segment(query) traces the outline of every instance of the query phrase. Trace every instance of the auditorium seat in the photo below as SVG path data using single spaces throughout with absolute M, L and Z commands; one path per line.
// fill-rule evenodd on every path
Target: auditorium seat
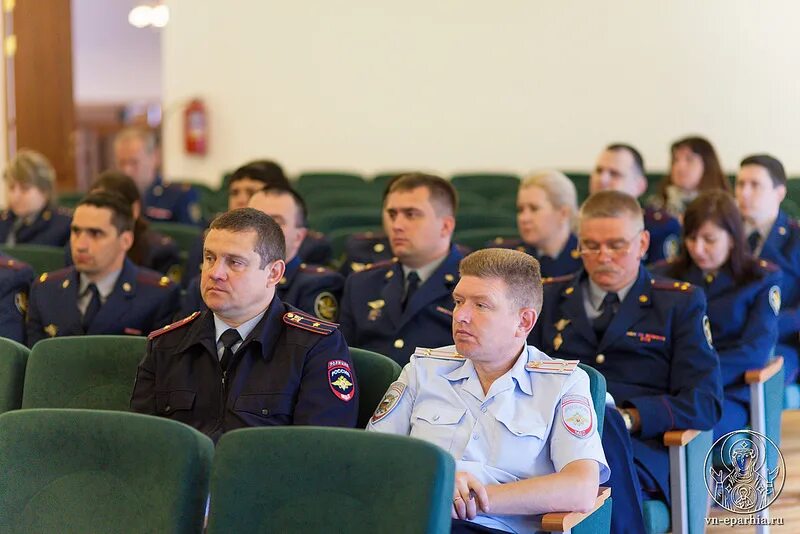
M 21 404 L 25 371 L 27 362 L 30 352 L 27 347 L 10 339 L 0 338 L 0 413 L 20 408 Z
M 351 347 L 350 352 L 353 361 L 359 394 L 359 410 L 357 427 L 365 429 L 375 409 L 378 405 L 391 384 L 399 377 L 402 368 L 393 360 L 384 355 L 369 350 Z
M 37 275 L 48 272 L 56 271 L 65 267 L 65 250 L 59 247 L 31 244 L 18 244 L 16 245 L 0 245 L 0 253 L 4 254 L 28 264 L 33 268 Z

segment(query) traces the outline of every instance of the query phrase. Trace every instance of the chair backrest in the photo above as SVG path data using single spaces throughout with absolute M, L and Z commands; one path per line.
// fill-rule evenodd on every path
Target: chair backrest
M 3 471 L 0 481 L 0 532 L 152 532 L 201 533 L 213 450 L 211 440 L 189 426 L 170 420 L 137 414 L 86 410 L 43 409 L 39 410 L 19 410 L 0 415 L 0 461 Z
M 18 244 L 13 246 L 7 245 L 0 245 L 0 252 L 24 262 L 30 265 L 34 270 L 38 274 L 50 272 L 64 268 L 65 264 L 65 252 L 64 248 L 51 246 L 31 244 Z
M 0 338 L 0 413 L 20 408 L 22 399 L 23 385 L 26 366 L 30 351 L 23 345 L 7 338 Z
M 363 349 L 350 347 L 350 353 L 354 364 L 359 392 L 359 401 L 358 428 L 365 428 L 370 418 L 389 387 L 399 376 L 402 369 L 395 361 L 381 354 Z
M 579 367 L 587 373 L 589 377 L 590 390 L 592 397 L 594 407 L 597 417 L 597 423 L 598 433 L 602 436 L 604 420 L 607 387 L 605 377 L 597 370 L 590 366 L 580 363 Z
M 175 242 L 181 251 L 189 251 L 203 233 L 203 229 L 197 226 L 173 222 L 150 222 L 150 227 L 154 230 L 172 238 Z
M 449 532 L 455 465 L 452 455 L 432 444 L 404 436 L 367 432 L 351 429 L 291 426 L 235 430 L 224 434 L 218 443 L 211 478 L 211 505 L 208 533 L 251 532 L 330 532 L 341 531 L 427 533 Z
M 136 369 L 146 351 L 146 338 L 135 336 L 75 336 L 45 339 L 36 343 L 31 351 L 26 371 L 22 403 L 22 408 L 77 408 L 127 411 L 136 375 Z

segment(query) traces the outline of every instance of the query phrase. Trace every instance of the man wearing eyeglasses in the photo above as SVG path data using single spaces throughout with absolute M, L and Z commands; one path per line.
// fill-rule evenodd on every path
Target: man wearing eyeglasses
M 644 498 L 669 499 L 669 457 L 662 441 L 663 432 L 674 429 L 711 429 L 720 418 L 722 392 L 718 356 L 713 348 L 703 291 L 687 283 L 654 280 L 640 262 L 649 245 L 649 233 L 645 230 L 642 209 L 633 196 L 617 191 L 603 191 L 591 195 L 581 206 L 579 224 L 579 247 L 584 268 L 573 275 L 556 279 L 545 285 L 543 311 L 528 341 L 553 357 L 579 360 L 598 369 L 606 378 L 609 391 L 630 435 L 634 462 Z

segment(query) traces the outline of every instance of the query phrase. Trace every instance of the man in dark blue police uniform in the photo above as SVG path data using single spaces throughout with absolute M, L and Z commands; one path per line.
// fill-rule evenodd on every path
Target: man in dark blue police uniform
M 753 254 L 777 265 L 783 272 L 780 308 L 778 321 L 779 337 L 775 353 L 784 357 L 785 378 L 787 383 L 794 383 L 798 375 L 798 354 L 800 347 L 798 336 L 800 332 L 800 225 L 779 208 L 787 193 L 787 177 L 782 163 L 772 156 L 761 154 L 747 157 L 742 160 L 736 181 L 735 192 L 739 209 L 745 222 L 745 233 Z
M 21 343 L 25 343 L 25 317 L 28 306 L 28 296 L 31 283 L 34 277 L 34 271 L 30 265 L 4 255 L 0 255 L 0 337 L 12 339 Z
M 254 160 L 234 170 L 228 182 L 228 210 L 247 207 L 250 199 L 254 193 L 266 187 L 276 187 L 286 189 L 292 189 L 289 181 L 286 177 L 281 166 L 272 160 Z M 326 265 L 330 262 L 333 253 L 329 238 L 318 232 L 308 230 L 300 246 L 299 255 L 302 260 L 312 264 Z M 185 276 L 185 280 L 187 284 L 198 275 L 202 262 L 203 240 L 201 235 L 189 251 Z
M 605 191 L 590 196 L 581 208 L 579 242 L 584 269 L 575 274 L 554 280 L 545 287 L 543 310 L 529 341 L 554 357 L 579 360 L 598 369 L 606 378 L 608 388 L 631 436 L 633 457 L 645 496 L 669 498 L 669 457 L 662 441 L 663 432 L 674 429 L 711 429 L 721 416 L 722 390 L 718 356 L 713 348 L 703 292 L 687 283 L 655 281 L 640 263 L 649 243 L 640 206 L 632 196 L 616 191 Z M 620 447 L 607 446 L 613 474 L 615 468 L 611 454 Z M 617 412 L 608 421 L 620 421 Z
M 205 241 L 201 291 L 208 308 L 150 335 L 146 354 L 139 367 L 131 401 L 131 408 L 138 412 L 166 417 L 189 424 L 216 440 L 226 431 L 244 427 L 284 425 L 314 425 L 354 427 L 357 419 L 358 395 L 348 347 L 335 324 L 319 320 L 283 303 L 274 293 L 285 272 L 283 231 L 272 218 L 251 207 L 228 211 L 213 221 Z
M 412 172 L 393 181 L 384 203 L 384 224 L 395 260 L 378 264 L 348 277 L 342 299 L 340 318 L 341 329 L 351 346 L 373 350 L 389 356 L 402 365 L 406 364 L 417 346 L 429 347 L 446 345 L 452 342 L 451 329 L 453 302 L 451 293 L 458 281 L 458 264 L 462 255 L 451 243 L 457 206 L 457 194 L 450 183 L 440 177 Z
M 297 252 L 306 235 L 306 208 L 303 200 L 293 189 L 275 186 L 264 189 L 251 196 L 249 206 L 270 216 L 279 224 L 284 234 L 286 249 L 286 272 L 277 285 L 277 295 L 281 300 L 321 319 L 334 322 L 338 317 L 339 302 L 344 284 L 344 277 L 338 273 L 324 267 L 305 264 Z M 194 311 L 206 309 L 201 296 L 200 287 L 200 280 L 197 276 L 189 286 L 182 310 L 187 315 Z
M 73 217 L 70 242 L 74 266 L 42 275 L 31 289 L 27 326 L 27 341 L 31 346 L 42 338 L 86 334 L 118 334 L 145 335 L 167 323 L 179 305 L 179 288 L 160 273 L 136 266 L 125 256 L 133 241 L 133 219 L 130 205 L 118 194 L 106 190 L 88 194 L 79 204 Z
M 606 190 L 622 191 L 636 198 L 640 197 L 646 192 L 647 188 L 643 158 L 636 148 L 626 144 L 611 144 L 599 155 L 589 183 L 590 194 Z M 660 260 L 674 257 L 679 250 L 681 230 L 680 222 L 664 209 L 649 206 L 644 208 L 644 225 L 650 236 L 650 242 L 645 259 L 646 263 L 653 263 Z
M 141 193 L 143 204 L 143 215 L 151 220 L 165 222 L 176 222 L 186 224 L 198 225 L 202 223 L 202 216 L 197 192 L 187 184 L 166 184 L 158 174 L 159 152 L 154 134 L 141 128 L 128 128 L 117 135 L 114 141 L 114 149 L 115 165 L 118 170 L 134 179 Z

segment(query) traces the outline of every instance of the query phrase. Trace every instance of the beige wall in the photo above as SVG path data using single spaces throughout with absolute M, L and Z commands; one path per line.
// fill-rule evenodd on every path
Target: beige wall
M 298 2 L 239 0 L 224 3 L 208 0 L 171 0 L 172 19 L 163 34 L 165 121 L 165 164 L 167 176 L 212 181 L 247 158 L 272 157 L 283 163 L 290 172 L 324 168 L 351 169 L 367 173 L 390 169 L 424 168 L 445 173 L 469 169 L 501 169 L 522 172 L 535 168 L 589 169 L 599 149 L 609 141 L 627 140 L 639 146 L 652 170 L 665 168 L 669 142 L 687 133 L 703 133 L 716 144 L 726 168 L 734 169 L 742 156 L 755 151 L 770 151 L 784 160 L 791 172 L 800 173 L 800 49 L 797 29 L 800 22 L 800 3 L 793 0 L 681 0 L 665 1 L 607 0 L 603 2 L 524 0 L 408 0 L 404 2 L 313 0 Z M 210 112 L 210 153 L 203 159 L 182 154 L 182 104 L 192 96 L 204 97 Z

